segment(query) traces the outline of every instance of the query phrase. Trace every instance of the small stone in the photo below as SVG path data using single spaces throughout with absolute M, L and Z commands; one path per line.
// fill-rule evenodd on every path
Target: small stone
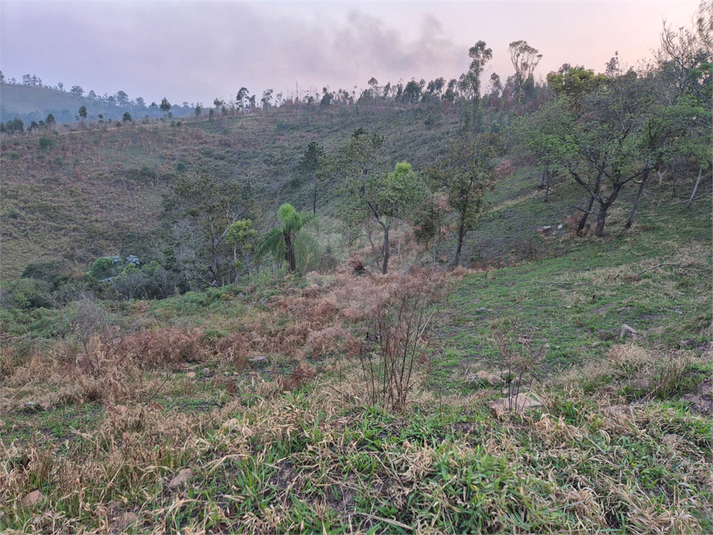
M 249 361 L 253 366 L 258 367 L 264 367 L 268 365 L 270 360 L 266 357 L 261 355 L 249 359 Z
M 35 490 L 26 495 L 22 500 L 22 506 L 27 507 L 31 507 L 35 505 L 39 502 L 42 501 L 46 498 L 39 490 Z
M 168 486 L 172 489 L 175 489 L 185 485 L 192 476 L 192 469 L 183 469 L 171 480 Z
M 196 377 L 196 373 L 194 372 L 188 372 L 186 375 L 187 378 L 192 379 Z
M 635 337 L 638 333 L 635 329 L 630 326 L 626 324 L 622 324 L 620 335 L 620 338 L 633 337 Z
M 532 395 L 524 394 L 521 393 L 511 398 L 503 398 L 486 403 L 495 416 L 499 418 L 511 410 L 516 412 L 519 414 L 523 414 L 527 409 L 537 407 L 542 405 L 542 403 Z
M 494 313 L 494 309 L 490 308 L 488 308 L 487 311 L 488 312 L 492 313 L 493 311 Z
M 475 310 L 477 311 L 475 312 L 482 313 L 486 312 L 486 308 L 485 307 L 482 307 Z
M 493 386 L 501 384 L 505 381 L 499 376 L 495 374 L 489 374 L 487 378 L 488 382 Z
M 210 373 L 210 369 L 208 368 L 203 368 L 202 371 L 203 374 L 206 375 Z
M 559 229 L 557 230 L 561 230 L 563 227 L 562 223 L 561 225 L 560 223 L 557 228 Z

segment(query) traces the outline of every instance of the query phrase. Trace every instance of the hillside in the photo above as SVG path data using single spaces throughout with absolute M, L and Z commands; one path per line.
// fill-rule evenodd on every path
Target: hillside
M 446 117 L 436 126 L 425 129 L 423 110 L 361 109 L 340 111 L 279 110 L 270 114 L 184 122 L 180 126 L 164 124 L 96 128 L 50 134 L 51 142 L 47 148 L 40 148 L 40 134 L 8 139 L 3 144 L 1 193 L 4 254 L 0 265 L 6 277 L 16 277 L 29 261 L 59 259 L 68 267 L 84 268 L 99 256 L 110 254 L 136 254 L 143 258 L 156 256 L 161 197 L 179 176 L 205 172 L 221 180 L 237 180 L 251 185 L 262 210 L 271 213 L 283 202 L 292 202 L 300 209 L 311 205 L 311 184 L 294 185 L 298 163 L 310 140 L 316 140 L 332 153 L 346 141 L 356 128 L 362 127 L 386 136 L 387 159 L 392 162 L 408 160 L 418 169 L 422 169 L 444 151 L 448 141 L 457 129 L 458 117 Z M 337 209 L 334 183 L 326 182 L 318 199 L 321 215 L 334 215 Z
M 0 122 L 4 123 L 19 117 L 25 124 L 26 129 L 34 121 L 38 123 L 45 120 L 50 112 L 58 123 L 73 123 L 77 121 L 78 111 L 81 106 L 86 106 L 89 118 L 96 121 L 101 113 L 105 120 L 121 120 L 125 112 L 130 112 L 133 118 L 137 120 L 147 117 L 157 119 L 160 115 L 160 110 L 132 105 L 123 107 L 102 102 L 98 99 L 83 97 L 78 97 L 68 92 L 49 88 L 26 85 L 2 83 L 0 87 Z M 193 115 L 193 109 L 180 106 L 174 106 L 172 112 L 174 116 L 184 116 Z

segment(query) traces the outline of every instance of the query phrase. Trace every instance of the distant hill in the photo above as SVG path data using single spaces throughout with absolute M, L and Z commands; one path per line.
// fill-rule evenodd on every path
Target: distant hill
M 101 113 L 105 120 L 120 120 L 127 110 L 135 120 L 146 117 L 157 118 L 162 115 L 159 109 L 135 105 L 121 106 L 109 103 L 103 100 L 77 96 L 69 92 L 44 87 L 16 84 L 9 84 L 3 83 L 0 87 L 0 121 L 5 122 L 19 118 L 28 126 L 33 121 L 38 122 L 47 118 L 48 114 L 52 113 L 57 123 L 69 123 L 77 121 L 78 111 L 81 106 L 86 106 L 88 114 L 88 120 L 97 120 Z M 173 106 L 171 112 L 174 116 L 181 117 L 190 115 L 194 111 L 192 107 Z

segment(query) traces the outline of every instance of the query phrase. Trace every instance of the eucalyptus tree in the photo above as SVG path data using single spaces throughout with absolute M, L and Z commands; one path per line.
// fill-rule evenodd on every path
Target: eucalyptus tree
M 523 90 L 525 83 L 533 74 L 542 57 L 538 50 L 532 47 L 524 39 L 510 43 L 509 50 L 511 61 L 515 70 L 515 91 L 517 104 L 521 101 Z

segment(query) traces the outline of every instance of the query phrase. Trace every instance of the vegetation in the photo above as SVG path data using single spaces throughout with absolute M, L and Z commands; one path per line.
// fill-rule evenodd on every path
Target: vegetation
M 223 533 L 704 533 L 713 532 L 713 350 L 711 209 L 703 199 L 713 195 L 710 158 L 711 12 L 703 5 L 699 26 L 675 31 L 665 26 L 655 65 L 624 72 L 615 56 L 604 74 L 566 64 L 543 85 L 533 80 L 540 53 L 523 40 L 509 45 L 515 74 L 503 83 L 495 74 L 486 93 L 479 79 L 493 52 L 480 40 L 469 52 L 471 67 L 460 79 L 380 85 L 374 77 L 360 94 L 342 90 L 307 96 L 239 91 L 233 103 L 216 99 L 209 111 L 191 105 L 189 119 L 175 120 L 181 108 L 164 100 L 145 107 L 154 117 L 140 120 L 123 90 L 111 97 L 123 115 L 97 118 L 79 85 L 64 95 L 81 111 L 72 128 L 59 128 L 52 114 L 34 125 L 17 116 L 4 123 L 0 191 L 3 248 L 0 293 L 0 531 L 11 533 Z M 27 86 L 3 81 L 8 88 L 50 91 L 28 75 Z

